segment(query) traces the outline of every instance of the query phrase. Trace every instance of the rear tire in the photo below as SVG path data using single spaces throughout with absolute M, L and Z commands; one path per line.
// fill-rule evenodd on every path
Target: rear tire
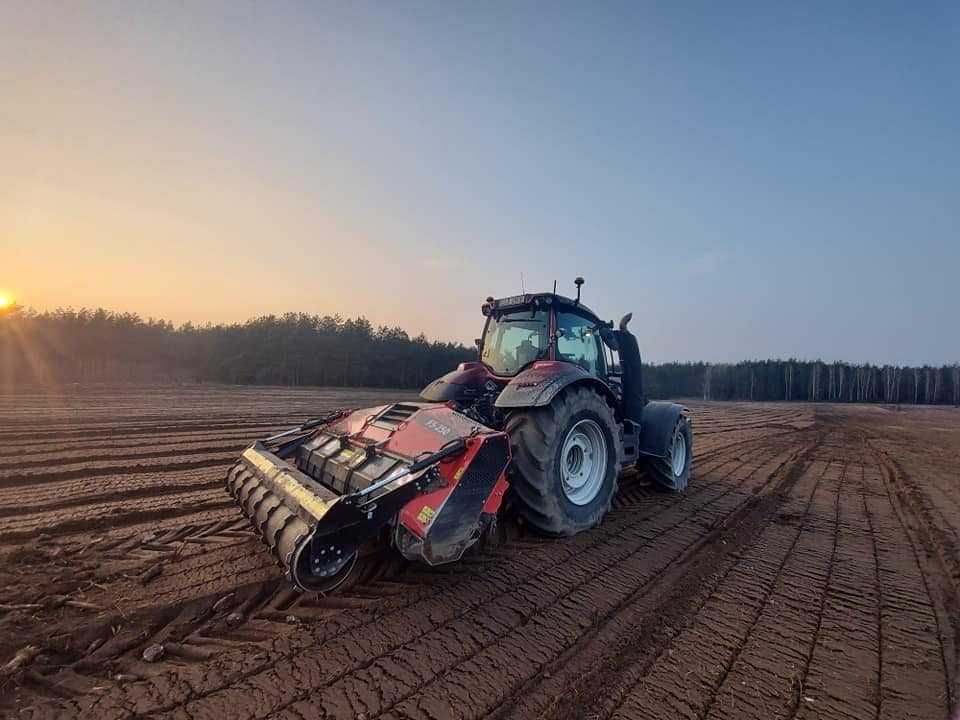
M 514 462 L 510 481 L 517 497 L 519 512 L 529 525 L 548 535 L 567 536 L 598 525 L 608 510 L 616 492 L 622 454 L 620 432 L 612 408 L 598 393 L 586 387 L 576 386 L 561 392 L 547 407 L 526 409 L 511 414 L 506 423 L 506 430 L 510 437 Z
M 681 415 L 678 419 L 674 428 L 666 456 L 662 458 L 650 458 L 647 464 L 647 468 L 658 485 L 672 492 L 682 492 L 687 488 L 691 473 L 693 457 L 693 437 L 690 419 L 685 415 Z

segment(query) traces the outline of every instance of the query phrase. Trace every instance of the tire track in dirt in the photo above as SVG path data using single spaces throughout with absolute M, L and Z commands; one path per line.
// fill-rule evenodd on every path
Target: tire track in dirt
M 303 420 L 302 415 L 292 420 L 290 415 L 260 416 L 248 422 L 239 421 L 217 422 L 195 422 L 171 424 L 153 424 L 145 421 L 139 425 L 123 424 L 100 426 L 89 424 L 83 429 L 76 429 L 76 423 L 66 423 L 57 429 L 43 424 L 40 430 L 34 431 L 0 432 L 0 439 L 6 446 L 13 442 L 26 440 L 31 443 L 48 440 L 54 442 L 61 440 L 82 439 L 122 438 L 151 440 L 159 436 L 188 433 L 194 431 L 214 431 L 218 430 L 233 431 L 240 429 L 256 430 L 265 426 L 272 427 L 288 424 L 292 426 Z
M 881 609 L 884 621 L 883 636 L 885 645 L 883 649 L 884 666 L 891 669 L 883 675 L 889 681 L 881 689 L 888 688 L 883 697 L 884 717 L 921 717 L 937 711 L 945 717 L 956 703 L 953 693 L 956 675 L 954 642 L 946 639 L 948 612 L 956 612 L 957 604 L 945 607 L 937 601 L 927 577 L 929 565 L 916 546 L 922 543 L 930 557 L 937 557 L 937 546 L 929 534 L 929 527 L 900 499 L 906 499 L 909 492 L 899 485 L 895 467 L 885 464 L 882 454 L 874 452 L 874 465 L 867 469 L 868 476 L 885 494 L 880 501 L 869 498 L 874 525 L 881 530 L 877 540 L 878 555 L 885 587 Z M 956 603 L 950 587 L 941 587 L 942 594 L 948 603 Z M 919 688 L 925 692 L 923 702 L 907 702 Z
M 628 687 L 615 689 L 599 716 L 605 718 L 626 718 L 642 716 L 660 718 L 680 716 L 702 718 L 707 717 L 730 677 L 731 668 L 744 653 L 750 639 L 750 630 L 760 624 L 803 533 L 803 528 L 829 464 L 815 460 L 799 479 L 785 504 L 784 515 L 794 521 L 771 523 L 723 578 L 696 614 L 649 667 L 649 671 L 637 677 L 627 677 Z M 737 610 L 735 617 L 729 617 L 733 609 Z
M 0 462 L 0 480 L 10 476 L 16 476 L 24 469 L 45 468 L 70 469 L 75 466 L 87 467 L 91 462 L 91 456 L 96 463 L 125 462 L 140 460 L 163 459 L 173 457 L 207 456 L 225 453 L 236 455 L 249 443 L 237 442 L 194 445 L 178 443 L 166 449 L 160 449 L 154 446 L 146 450 L 139 449 L 126 452 L 107 451 L 101 450 L 93 452 L 87 450 L 77 454 L 63 452 L 51 453 L 26 459 L 22 457 L 6 462 Z
M 668 566 L 658 584 L 638 589 L 638 597 L 595 631 L 586 633 L 583 640 L 504 700 L 490 716 L 500 718 L 569 718 L 593 715 L 607 696 L 612 679 L 652 661 L 666 646 L 675 632 L 674 628 L 696 613 L 709 591 L 730 569 L 743 550 L 761 531 L 783 502 L 783 498 L 797 481 L 817 446 L 814 442 L 799 447 L 771 472 L 769 491 L 744 507 L 713 532 L 714 538 L 704 541 L 691 556 Z
M 844 496 L 840 488 L 847 473 L 834 482 L 825 468 L 824 480 L 812 494 L 790 548 L 777 556 L 783 558 L 775 575 L 770 572 L 769 559 L 755 552 L 746 556 L 752 580 L 767 578 L 762 597 L 741 583 L 723 599 L 725 579 L 720 584 L 721 603 L 708 603 L 669 647 L 669 653 L 634 675 L 632 689 L 616 705 L 611 717 L 670 717 L 677 716 L 749 718 L 786 717 L 869 718 L 878 717 L 943 717 L 946 707 L 935 686 L 945 675 L 928 665 L 936 656 L 936 642 L 915 623 L 924 614 L 931 620 L 929 600 L 918 597 L 912 602 L 905 602 L 917 579 L 899 557 L 887 563 L 882 542 L 878 557 L 873 550 L 874 538 L 866 506 L 858 506 L 863 494 Z M 896 583 L 896 590 L 862 594 L 862 583 L 879 567 L 882 586 Z M 824 493 L 834 494 L 834 534 L 820 532 L 826 521 Z M 863 665 L 876 667 L 882 681 L 875 690 L 863 681 Z M 855 569 L 858 584 L 852 591 L 846 577 L 849 566 Z M 847 462 L 841 445 L 830 460 Z M 760 542 L 764 555 L 776 544 Z M 878 597 L 898 599 L 892 608 Z M 855 653 L 857 664 L 838 652 Z M 867 478 L 876 494 L 878 478 Z M 723 608 L 740 609 L 732 618 Z M 918 675 L 917 657 L 925 657 Z M 883 626 L 877 625 L 881 605 Z M 903 544 L 890 543 L 904 553 Z M 743 619 L 744 606 L 751 609 Z M 907 658 L 914 664 L 908 671 Z
M 671 654 L 657 658 L 652 672 L 640 674 L 612 717 L 670 717 L 677 716 L 749 718 L 786 717 L 862 718 L 887 717 L 943 717 L 946 707 L 936 685 L 945 675 L 929 665 L 936 657 L 936 642 L 916 623 L 924 614 L 930 623 L 930 600 L 908 594 L 918 586 L 916 571 L 902 555 L 910 546 L 894 542 L 889 528 L 882 528 L 878 554 L 874 553 L 871 513 L 893 513 L 889 502 L 869 508 L 862 499 L 883 489 L 877 478 L 868 474 L 853 497 L 842 495 L 839 482 L 835 491 L 835 548 L 829 553 L 824 545 L 830 537 L 818 537 L 817 507 L 828 505 L 814 493 L 794 542 L 760 603 L 745 584 L 727 595 L 732 603 L 707 604 L 690 630 L 684 630 L 670 646 Z M 746 630 L 721 609 L 760 606 Z M 765 575 L 760 555 L 748 556 L 754 579 Z M 876 667 L 876 688 L 863 681 L 863 667 Z M 833 456 L 845 462 L 849 446 L 839 445 Z M 723 653 L 739 637 L 735 658 Z M 902 554 L 887 560 L 884 547 Z M 819 596 L 810 597 L 810 586 L 822 588 Z M 807 653 L 797 652 L 800 643 L 806 643 Z M 820 494 L 831 491 L 829 485 L 819 488 Z M 860 470 L 872 459 L 859 460 Z M 855 585 L 848 580 L 852 568 Z
M 34 707 L 24 717 L 400 717 L 495 716 L 503 719 L 599 717 L 798 717 L 853 718 L 942 717 L 951 700 L 950 668 L 956 666 L 948 589 L 950 503 L 935 503 L 908 474 L 917 468 L 888 461 L 843 426 L 831 427 L 819 447 L 802 451 L 818 431 L 801 429 L 805 410 L 777 420 L 765 408 L 753 414 L 708 404 L 697 422 L 696 477 L 687 495 L 679 499 L 652 491 L 642 476 L 625 479 L 614 509 L 602 527 L 573 540 L 543 541 L 518 535 L 440 573 L 414 567 L 378 571 L 342 597 L 327 599 L 291 593 L 257 543 L 225 524 L 232 507 L 186 515 L 184 529 L 164 518 L 159 536 L 143 541 L 143 522 L 95 536 L 95 525 L 57 539 L 64 548 L 90 543 L 90 561 L 100 563 L 104 590 L 85 587 L 79 599 L 121 597 L 127 625 L 109 642 L 59 671 L 45 660 L 21 679 Z M 64 609 L 82 622 L 69 632 L 80 639 L 114 618 L 102 615 L 85 622 L 82 611 Z M 146 474 L 112 484 L 118 500 L 144 492 Z M 154 641 L 170 646 L 168 657 L 153 665 L 140 660 L 141 649 Z M 145 586 L 135 576 L 162 561 L 164 571 Z M 106 678 L 116 672 L 143 678 L 119 683 Z M 232 594 L 230 602 L 213 611 L 212 604 Z M 598 669 L 581 680 L 577 670 Z
M 85 466 L 31 473 L 13 473 L 0 477 L 0 482 L 6 488 L 23 487 L 74 479 L 90 479 L 121 475 L 153 473 L 161 471 L 182 471 L 229 465 L 236 460 L 237 453 L 225 452 L 205 456 L 199 459 L 171 462 L 164 458 L 159 458 L 157 463 L 115 464 L 86 464 Z
M 102 514 L 102 508 L 111 501 L 121 500 L 125 503 L 131 500 L 181 494 L 223 487 L 223 482 L 221 478 L 205 480 L 199 479 L 181 484 L 150 485 L 140 484 L 136 487 L 111 490 L 95 494 L 87 493 L 79 497 L 71 497 L 69 493 L 44 493 L 44 501 L 21 495 L 8 500 L 0 500 L 0 519 L 35 514 L 41 507 L 45 513 L 71 508 L 81 508 L 85 506 L 95 506 L 97 515 Z
M 554 552 L 558 548 L 552 543 L 535 544 L 537 556 L 541 558 L 541 562 L 546 558 L 550 564 L 556 566 L 563 563 L 565 558 L 564 554 L 558 557 Z M 604 535 L 602 532 L 604 527 L 594 533 L 588 533 L 581 542 L 586 542 L 588 538 L 593 538 L 592 545 L 601 545 L 605 537 L 615 533 L 614 528 L 611 526 Z M 403 628 L 417 627 L 417 618 L 422 610 L 429 613 L 429 608 L 425 609 L 421 606 L 407 622 L 402 623 Z M 477 591 L 472 589 L 464 598 L 464 602 L 470 602 L 469 608 L 477 604 Z M 501 592 L 508 592 L 515 587 L 517 582 L 521 578 L 511 577 L 506 586 L 500 585 Z M 490 590 L 498 584 L 494 582 L 494 578 L 484 577 L 489 583 L 484 583 L 483 593 L 489 594 Z M 440 613 L 450 600 L 446 597 L 449 591 L 445 589 L 443 600 L 438 602 L 440 608 L 436 611 Z M 381 630 L 374 623 L 360 627 L 359 631 L 366 627 L 375 634 Z M 518 566 L 514 557 L 513 573 L 528 566 L 522 562 Z M 528 568 L 526 572 L 543 572 L 543 564 L 532 568 Z M 255 672 L 270 672 L 269 666 L 265 668 L 257 668 Z M 503 565 L 498 565 L 494 568 L 501 573 L 506 571 Z M 642 524 L 643 518 L 637 518 L 633 525 Z M 320 643 L 324 642 L 324 638 L 316 638 L 313 642 Z M 191 683 L 191 687 L 195 685 L 196 679 Z M 274 662 L 283 662 L 282 658 Z M 329 637 L 326 642 L 329 646 Z M 164 699 L 170 699 L 166 695 Z M 357 632 L 356 627 L 353 632 Z
M 528 632 L 521 635 L 527 642 L 505 645 L 500 644 L 490 652 L 484 652 L 469 660 L 464 669 L 468 677 L 451 677 L 448 669 L 436 675 L 434 680 L 386 710 L 385 717 L 443 716 L 458 708 L 456 687 L 471 679 L 471 669 L 478 675 L 487 675 L 497 667 L 502 678 L 486 678 L 485 683 L 496 687 L 479 704 L 475 698 L 468 715 L 476 717 L 511 703 L 529 679 L 536 678 L 544 666 L 569 652 L 581 642 L 584 628 L 601 626 L 613 616 L 638 599 L 644 587 L 658 581 L 671 566 L 699 546 L 704 537 L 702 530 L 687 533 L 683 539 L 671 537 L 670 531 L 680 534 L 687 529 L 682 523 L 660 533 L 654 528 L 651 544 L 656 543 L 659 550 L 655 559 L 637 552 L 629 559 L 642 571 L 632 579 L 626 572 L 631 566 L 618 563 L 610 567 L 611 586 L 584 587 L 581 592 L 570 595 L 564 601 L 574 608 L 597 607 L 596 617 L 573 625 L 567 615 L 569 607 L 558 606 L 558 612 L 545 618 Z M 714 518 L 705 525 L 717 528 L 718 521 L 728 518 L 755 497 L 754 492 L 763 492 L 771 482 L 773 473 L 751 473 L 750 477 L 756 481 L 749 495 L 722 494 L 730 502 L 710 514 L 710 503 L 696 510 L 686 518 L 695 526 L 697 514 L 705 510 Z M 525 652 L 531 652 L 535 670 L 529 678 L 518 675 L 517 667 Z M 556 627 L 566 628 L 559 639 Z
M 839 495 L 837 545 L 833 572 L 820 613 L 820 623 L 801 679 L 797 687 L 797 707 L 793 717 L 830 718 L 876 718 L 881 716 L 882 628 L 880 621 L 881 593 L 875 545 L 865 499 L 864 461 L 861 455 L 848 470 L 847 486 L 853 485 L 853 491 Z
M 841 495 L 847 471 L 842 458 L 832 458 L 822 474 L 803 518 L 797 521 L 800 532 L 764 605 L 711 699 L 704 718 L 743 718 L 795 717 L 814 702 L 804 691 L 814 649 L 822 631 L 825 604 L 836 566 L 841 520 Z M 824 495 L 834 494 L 832 517 L 827 507 L 817 508 L 818 490 Z M 792 644 L 784 643 L 784 636 L 795 638 Z M 830 528 L 829 535 L 824 536 L 824 525 Z M 783 664 L 783 657 L 791 660 Z
M 253 428 L 214 432 L 195 431 L 160 439 L 154 436 L 146 436 L 149 440 L 148 444 L 142 439 L 117 440 L 107 437 L 100 436 L 92 440 L 61 440 L 53 444 L 49 442 L 21 445 L 3 445 L 0 449 L 0 457 L 10 459 L 41 456 L 54 458 L 64 455 L 108 451 L 122 453 L 144 451 L 149 452 L 150 448 L 157 448 L 161 455 L 164 449 L 173 446 L 191 446 L 200 443 L 223 443 L 230 442 L 240 446 L 248 445 L 253 439 L 269 435 L 278 430 L 279 425 L 262 425 Z
M 318 689 L 327 704 L 339 708 L 339 715 L 360 712 L 373 716 L 416 703 L 416 697 L 449 698 L 446 685 L 469 685 L 472 678 L 477 679 L 481 668 L 517 667 L 513 654 L 523 647 L 533 654 L 525 659 L 537 666 L 544 661 L 543 652 L 563 653 L 566 643 L 575 642 L 583 628 L 596 624 L 632 593 L 632 588 L 654 580 L 673 558 L 679 557 L 702 536 L 704 525 L 711 526 L 745 500 L 745 495 L 732 499 L 730 490 L 717 488 L 717 493 L 691 508 L 676 507 L 638 528 L 635 535 L 621 531 L 618 537 L 637 541 L 627 548 L 602 548 L 600 569 L 596 560 L 578 554 L 557 573 L 543 573 L 501 599 L 503 607 L 496 603 L 483 603 L 469 619 L 443 633 L 419 637 L 361 669 L 362 675 L 346 675 Z M 428 673 L 429 681 L 418 677 L 418 682 L 394 683 L 395 698 L 384 692 L 379 680 L 403 667 L 403 657 L 425 657 L 416 674 Z M 652 562 L 644 551 L 657 542 L 665 553 Z M 379 687 L 383 697 L 353 701 L 371 687 Z M 730 499 L 727 506 L 709 511 L 724 498 Z M 571 622 L 574 612 L 579 612 L 583 619 Z M 304 707 L 312 701 L 308 698 L 295 703 Z M 546 628 L 563 628 L 559 636 Z M 705 514 L 708 519 L 701 524 L 697 517 Z M 464 636 L 474 642 L 463 643 Z M 457 679 L 450 679 L 456 670 Z
M 145 497 L 133 502 L 123 499 L 98 505 L 84 506 L 73 512 L 70 508 L 47 512 L 37 512 L 9 517 L 0 518 L 0 541 L 5 542 L 35 538 L 41 534 L 58 535 L 72 532 L 98 530 L 109 531 L 145 521 L 166 519 L 177 516 L 182 517 L 206 511 L 231 507 L 233 502 L 221 489 L 211 489 L 185 492 L 174 495 Z

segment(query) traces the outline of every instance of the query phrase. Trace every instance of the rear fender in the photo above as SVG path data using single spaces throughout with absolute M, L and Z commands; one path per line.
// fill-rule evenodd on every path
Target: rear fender
M 618 403 L 614 394 L 606 384 L 579 366 L 567 362 L 551 361 L 538 361 L 512 379 L 497 398 L 495 405 L 499 408 L 510 409 L 547 406 L 562 391 L 571 385 L 578 384 L 588 385 L 595 389 L 615 407 Z
M 688 410 L 683 406 L 675 403 L 658 401 L 651 401 L 644 406 L 640 421 L 641 426 L 638 447 L 638 453 L 660 457 L 666 457 L 670 451 L 673 438 L 673 432 L 678 420 Z

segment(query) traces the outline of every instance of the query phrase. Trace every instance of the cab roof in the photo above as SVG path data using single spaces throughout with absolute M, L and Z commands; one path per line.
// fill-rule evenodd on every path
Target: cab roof
M 582 303 L 570 298 L 553 293 L 524 293 L 524 294 L 494 299 L 488 299 L 486 306 L 493 312 L 501 312 L 528 307 L 534 304 L 540 305 L 546 308 L 552 305 L 563 310 L 572 310 L 584 315 L 589 315 L 599 323 L 601 319 L 591 309 Z

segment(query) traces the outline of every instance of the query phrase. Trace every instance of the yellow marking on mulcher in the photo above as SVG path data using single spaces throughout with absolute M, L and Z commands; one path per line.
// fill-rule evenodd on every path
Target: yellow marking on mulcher
M 328 504 L 319 498 L 296 479 L 299 471 L 281 465 L 268 454 L 253 448 L 249 448 L 243 452 L 242 457 L 251 465 L 255 467 L 266 481 L 293 499 L 311 515 L 319 521 L 328 512 L 332 504 Z

